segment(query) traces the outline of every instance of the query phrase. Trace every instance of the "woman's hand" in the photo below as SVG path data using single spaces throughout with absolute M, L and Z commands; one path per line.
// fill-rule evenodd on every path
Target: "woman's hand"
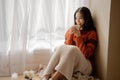
M 77 37 L 81 36 L 80 29 L 79 31 L 76 27 L 76 25 L 73 25 L 70 29 L 70 34 L 75 34 L 73 35 Z
M 75 30 L 76 30 L 75 27 L 76 26 L 72 26 L 70 29 L 70 34 L 74 34 Z
M 81 36 L 80 30 L 76 30 L 74 33 L 74 36 L 78 37 Z

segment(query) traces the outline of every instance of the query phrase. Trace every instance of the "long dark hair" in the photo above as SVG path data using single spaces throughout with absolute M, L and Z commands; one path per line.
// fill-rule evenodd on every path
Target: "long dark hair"
M 75 16 L 77 12 L 81 13 L 82 14 L 85 21 L 85 25 L 84 23 L 83 28 L 84 31 L 95 30 L 96 32 L 96 29 L 95 29 L 93 21 L 90 10 L 86 7 L 81 7 L 77 9 L 74 14 L 74 23 L 76 26 L 76 20 L 75 22 L 76 18 Z

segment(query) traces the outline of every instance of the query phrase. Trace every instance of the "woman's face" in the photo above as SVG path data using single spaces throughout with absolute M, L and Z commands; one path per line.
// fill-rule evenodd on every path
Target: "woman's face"
M 85 22 L 85 21 L 82 14 L 78 12 L 77 12 L 75 16 L 75 20 L 77 25 L 79 25 L 83 27 L 83 26 Z

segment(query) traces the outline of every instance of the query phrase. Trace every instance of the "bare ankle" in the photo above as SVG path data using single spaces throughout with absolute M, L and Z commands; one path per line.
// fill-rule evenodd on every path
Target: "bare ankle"
M 42 80 L 48 80 L 50 77 L 50 75 L 44 75 L 42 78 Z
M 52 75 L 51 80 L 62 80 L 60 79 L 64 80 L 68 80 L 59 72 L 57 71 Z

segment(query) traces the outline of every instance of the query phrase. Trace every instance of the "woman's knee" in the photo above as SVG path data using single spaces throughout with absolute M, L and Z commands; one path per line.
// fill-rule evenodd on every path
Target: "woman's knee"
M 76 46 L 69 46 L 69 48 L 65 50 L 66 54 L 70 56 L 73 56 L 78 54 L 78 50 Z
M 58 47 L 57 47 L 55 52 L 60 53 L 60 55 L 67 56 L 71 56 L 78 55 L 79 51 L 80 52 L 78 48 L 76 46 L 70 45 L 62 45 Z

